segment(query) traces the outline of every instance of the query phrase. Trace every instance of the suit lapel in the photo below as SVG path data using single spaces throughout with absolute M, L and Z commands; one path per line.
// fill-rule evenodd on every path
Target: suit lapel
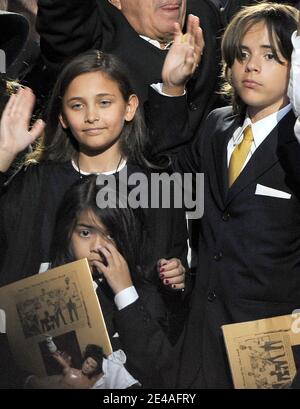
M 232 116 L 224 118 L 224 125 L 223 129 L 215 135 L 212 142 L 213 160 L 208 163 L 209 169 L 209 177 L 213 192 L 216 199 L 221 208 L 223 208 L 227 194 L 228 186 L 227 158 L 227 146 L 229 141 L 237 127 L 241 125 L 242 122 L 240 116 Z
M 286 135 L 293 135 L 293 126 L 295 119 L 293 112 L 291 110 L 271 132 L 262 143 L 255 151 L 253 155 L 241 173 L 232 186 L 228 191 L 226 202 L 227 207 L 233 199 L 250 184 L 271 168 L 278 160 L 277 151 L 278 141 L 281 134 Z

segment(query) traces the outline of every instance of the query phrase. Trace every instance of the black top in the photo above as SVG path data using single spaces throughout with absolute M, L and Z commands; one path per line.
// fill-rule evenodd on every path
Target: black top
M 0 237 L 0 268 L 1 274 L 0 283 L 6 284 L 37 273 L 41 263 L 50 262 L 50 247 L 55 223 L 56 213 L 66 191 L 82 176 L 74 168 L 70 162 L 64 163 L 45 162 L 39 165 L 32 165 L 20 171 L 1 192 L 0 209 L 0 224 L 1 228 Z M 152 250 L 149 256 L 149 267 L 153 269 L 159 258 L 179 257 L 186 265 L 186 241 L 187 237 L 186 226 L 183 209 L 145 209 L 145 216 L 150 243 L 146 247 Z M 148 178 L 150 174 L 133 164 L 128 164 L 122 171 L 126 171 L 128 177 L 134 172 L 143 172 Z M 2 183 L 6 176 L 2 174 Z
M 81 176 L 70 163 L 60 163 L 46 162 L 38 165 L 32 165 L 22 170 L 4 187 L 6 175 L 0 174 L 1 197 L 0 204 L 0 280 L 2 286 L 37 273 L 42 262 L 49 262 L 51 240 L 54 228 L 56 213 L 65 193 Z M 100 285 L 97 291 L 111 337 L 117 331 L 120 335 L 121 344 L 128 358 L 128 366 L 134 376 L 140 380 L 144 386 L 163 386 L 159 373 L 163 367 L 167 366 L 172 352 L 171 343 L 176 341 L 182 328 L 182 316 L 175 313 L 182 311 L 180 293 L 168 291 L 160 296 L 158 290 L 160 281 L 153 269 L 152 284 L 148 283 L 137 288 L 140 298 L 135 302 L 119 312 L 115 307 L 110 289 Z M 160 257 L 180 257 L 184 262 L 186 254 L 186 223 L 183 209 L 144 209 L 149 230 L 148 245 L 149 252 L 146 256 L 153 268 Z M 128 176 L 138 171 L 147 174 L 147 172 L 132 164 L 128 164 L 121 172 L 126 171 Z M 137 328 L 139 331 L 137 340 Z

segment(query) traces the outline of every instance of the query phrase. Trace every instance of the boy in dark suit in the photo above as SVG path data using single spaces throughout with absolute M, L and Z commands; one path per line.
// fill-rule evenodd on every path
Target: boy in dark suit
M 175 170 L 182 172 L 203 172 L 205 180 L 204 197 L 205 207 L 200 229 L 198 269 L 182 353 L 178 382 L 178 387 L 195 388 L 231 388 L 232 384 L 221 328 L 224 324 L 253 320 L 292 313 L 300 304 L 300 202 L 286 181 L 286 175 L 277 155 L 277 146 L 284 140 L 294 139 L 294 127 L 295 119 L 287 94 L 292 47 L 291 36 L 297 26 L 298 12 L 295 8 L 280 4 L 263 3 L 243 9 L 234 18 L 225 32 L 222 44 L 225 74 L 228 81 L 227 92 L 231 93 L 233 106 L 216 110 L 210 114 L 193 144 L 182 146 L 187 140 L 185 129 L 189 117 L 183 115 L 184 96 L 173 99 L 156 95 L 151 91 L 153 100 L 148 113 L 152 126 L 152 135 L 156 151 L 169 153 Z M 186 66 L 192 72 L 196 63 L 197 53 L 192 51 L 193 47 L 188 46 L 182 65 L 173 59 L 171 51 L 165 63 L 163 89 L 166 93 L 181 94 L 185 80 L 184 74 Z M 181 36 L 177 26 L 177 39 Z M 174 46 L 181 47 L 178 40 Z

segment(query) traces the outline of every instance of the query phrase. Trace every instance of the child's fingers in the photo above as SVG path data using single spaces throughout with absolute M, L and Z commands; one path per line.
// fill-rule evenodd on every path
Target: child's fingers
M 107 279 L 106 275 L 107 277 L 108 268 L 103 262 L 94 260 L 92 264 L 97 270 L 99 274 L 103 274 Z
M 184 284 L 185 282 L 185 274 L 181 274 L 176 276 L 167 278 L 167 277 L 163 279 L 163 283 L 166 285 L 179 284 Z
M 181 283 L 183 284 L 173 284 L 168 286 L 174 290 L 182 290 L 182 292 L 185 288 L 185 283 Z
M 46 123 L 42 120 L 40 119 L 36 121 L 29 132 L 32 137 L 32 141 L 36 140 L 42 133 L 44 131 Z
M 168 259 L 167 263 L 166 263 L 160 268 L 160 272 L 168 272 L 175 269 L 180 268 L 178 267 L 182 266 L 181 261 L 178 259 L 174 258 L 169 260 Z
M 13 106 L 15 103 L 16 95 L 14 94 L 12 94 L 9 99 L 3 111 L 3 112 L 1 120 L 4 120 L 6 118 L 11 117 L 11 113 L 13 108 Z
M 31 89 L 29 88 L 20 88 L 17 93 L 16 95 L 15 102 L 13 106 L 11 111 L 11 115 L 15 117 L 20 117 L 25 121 L 23 122 L 29 123 L 29 122 L 31 118 L 32 112 L 35 102 L 35 97 Z
M 125 260 L 124 258 L 115 246 L 114 244 L 109 241 L 107 241 L 104 247 L 101 247 L 100 250 L 101 252 L 101 248 L 105 248 L 110 254 L 111 258 L 111 261 L 115 263 L 116 264 L 122 264 Z
M 160 277 L 162 280 L 167 279 L 168 279 L 184 276 L 185 272 L 185 268 L 181 266 L 181 267 L 174 269 L 171 270 L 166 272 L 160 273 Z
M 159 260 L 158 260 L 157 264 L 158 268 L 163 268 L 168 262 L 168 260 L 163 258 Z
M 108 244 L 103 245 L 105 246 L 100 246 L 98 250 L 100 252 L 108 259 L 112 259 L 113 257 L 112 253 L 108 247 Z

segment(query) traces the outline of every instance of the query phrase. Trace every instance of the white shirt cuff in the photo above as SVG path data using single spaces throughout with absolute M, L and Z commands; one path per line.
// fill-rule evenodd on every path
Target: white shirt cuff
M 119 311 L 123 309 L 129 305 L 135 302 L 139 297 L 137 292 L 134 286 L 131 286 L 121 291 L 115 295 L 114 300 L 117 307 Z
M 175 97 L 177 96 L 167 94 L 162 91 L 163 85 L 163 83 L 158 83 L 154 84 L 151 84 L 151 86 L 155 91 L 164 96 L 170 97 L 173 98 L 171 97 Z M 184 90 L 184 94 L 183 92 L 182 96 L 186 95 L 186 90 Z

